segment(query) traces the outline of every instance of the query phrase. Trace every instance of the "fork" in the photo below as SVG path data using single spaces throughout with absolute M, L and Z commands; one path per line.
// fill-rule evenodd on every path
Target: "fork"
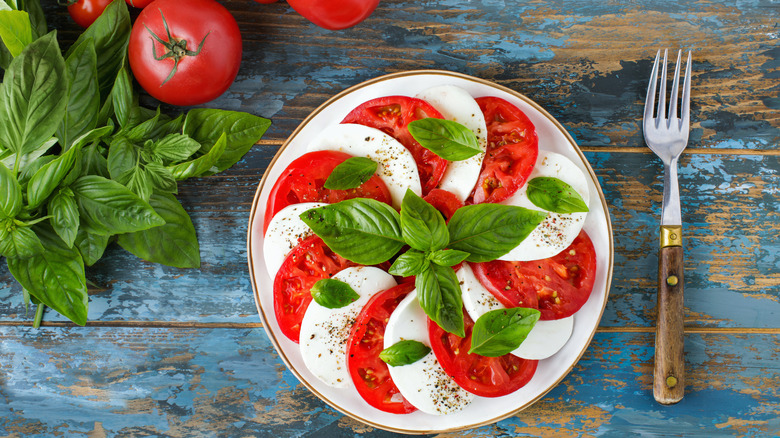
M 654 398 L 661 404 L 671 404 L 679 402 L 684 396 L 685 375 L 684 370 L 684 334 L 683 319 L 684 315 L 683 292 L 684 287 L 682 233 L 682 227 L 677 170 L 678 159 L 688 143 L 690 118 L 691 52 L 688 53 L 679 116 L 677 111 L 680 72 L 681 50 L 678 54 L 670 96 L 668 114 L 666 108 L 667 53 L 664 49 L 663 63 L 659 64 L 661 50 L 656 55 L 648 88 L 643 120 L 643 131 L 646 144 L 664 163 L 664 189 L 660 235 L 655 356 L 653 387 Z M 657 111 L 654 117 L 655 102 L 659 65 L 662 65 Z

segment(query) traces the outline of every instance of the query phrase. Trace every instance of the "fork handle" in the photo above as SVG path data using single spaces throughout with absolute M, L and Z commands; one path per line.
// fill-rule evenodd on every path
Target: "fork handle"
M 683 398 L 685 382 L 684 363 L 684 308 L 683 297 L 684 281 L 683 264 L 682 227 L 663 225 L 661 229 L 661 246 L 659 253 L 657 321 L 656 330 L 654 376 L 653 391 L 656 401 L 662 404 L 675 404 Z

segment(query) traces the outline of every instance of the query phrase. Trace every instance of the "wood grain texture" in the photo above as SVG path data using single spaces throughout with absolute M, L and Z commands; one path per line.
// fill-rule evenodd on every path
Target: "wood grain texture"
M 659 251 L 656 333 L 654 347 L 654 353 L 653 392 L 655 400 L 666 405 L 677 403 L 683 398 L 685 385 L 684 346 L 684 289 L 683 248 L 679 246 L 661 247 Z

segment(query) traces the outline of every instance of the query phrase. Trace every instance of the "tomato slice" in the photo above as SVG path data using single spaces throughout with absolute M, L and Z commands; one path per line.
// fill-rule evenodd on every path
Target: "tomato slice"
M 595 249 L 587 233 L 582 231 L 570 246 L 551 258 L 535 261 L 519 262 L 495 261 L 472 264 L 472 268 L 480 282 L 503 304 L 508 307 L 534 307 L 530 304 L 536 301 L 542 320 L 553 320 L 570 316 L 579 310 L 589 298 L 594 284 L 597 263 Z
M 437 186 L 444 175 L 448 162 L 422 146 L 415 140 L 409 132 L 407 127 L 410 122 L 424 118 L 443 118 L 439 111 L 424 100 L 406 96 L 388 96 L 370 100 L 353 109 L 341 123 L 355 123 L 379 129 L 396 139 L 410 151 L 417 165 L 422 187 L 422 193 L 426 194 Z
M 299 342 L 299 338 L 302 319 L 312 299 L 310 291 L 312 286 L 318 281 L 325 278 L 329 278 L 340 271 L 356 264 L 339 256 L 328 248 L 319 236 L 313 235 L 301 241 L 284 260 L 275 278 L 273 287 L 275 316 L 282 332 L 289 338 L 295 342 Z
M 391 195 L 385 184 L 376 174 L 358 188 L 346 190 L 333 190 L 324 188 L 324 184 L 334 168 L 349 158 L 350 154 L 338 151 L 325 150 L 306 153 L 292 162 L 284 171 L 271 190 L 264 218 L 264 234 L 274 215 L 288 205 L 309 202 L 316 202 L 335 203 L 343 200 L 361 197 L 374 199 L 386 203 L 391 204 Z
M 384 334 L 389 317 L 404 297 L 415 288 L 414 283 L 403 283 L 397 286 L 374 295 L 366 304 L 357 317 L 348 341 L 347 351 L 348 369 L 357 390 L 364 400 L 372 406 L 380 410 L 391 413 L 400 414 L 410 413 L 416 410 L 400 393 L 390 376 L 387 364 L 378 357 L 383 348 Z
M 456 210 L 464 206 L 463 202 L 454 194 L 446 190 L 437 188 L 430 191 L 423 199 L 430 204 L 440 212 L 442 213 L 446 220 L 450 219 Z
M 474 323 L 464 309 L 465 338 L 446 332 L 435 323 L 429 319 L 428 326 L 431 347 L 437 359 L 446 373 L 452 377 L 459 386 L 476 395 L 486 397 L 498 397 L 514 392 L 529 382 L 533 376 L 537 367 L 538 361 L 523 359 L 511 354 L 498 357 L 489 357 L 468 353 L 471 346 L 471 334 Z
M 534 125 L 520 109 L 503 99 L 489 96 L 475 99 L 479 105 L 485 117 L 488 134 L 488 145 L 480 174 L 472 196 L 472 203 L 498 203 L 512 196 L 519 188 L 523 186 L 534 167 L 538 156 L 538 139 Z

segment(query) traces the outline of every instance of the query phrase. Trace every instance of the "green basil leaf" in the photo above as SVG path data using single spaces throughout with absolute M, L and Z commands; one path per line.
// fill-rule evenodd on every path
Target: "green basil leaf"
M 31 25 L 28 12 L 22 11 L 16 11 L 4 10 L 0 12 L 0 38 L 14 58 L 19 55 L 25 47 L 33 41 Z
M 458 250 L 448 249 L 446 250 L 441 250 L 433 252 L 429 257 L 429 260 L 434 263 L 441 266 L 447 266 L 449 267 L 454 266 L 464 261 L 469 257 L 469 253 L 464 252 Z
M 159 140 L 153 143 L 151 149 L 153 153 L 163 159 L 163 163 L 167 164 L 175 162 L 179 162 L 187 159 L 200 149 L 201 145 L 197 141 L 186 135 L 182 134 L 169 134 Z
M 459 282 L 453 268 L 441 266 L 434 264 L 430 264 L 428 269 L 423 270 L 415 279 L 415 286 L 417 290 L 419 304 L 428 317 L 446 331 L 457 335 L 461 337 L 465 337 L 462 296 Z
M 429 262 L 424 253 L 416 250 L 411 249 L 399 256 L 388 271 L 390 274 L 404 277 L 415 276 L 427 268 L 428 268 Z
M 413 248 L 423 251 L 436 251 L 447 246 L 449 239 L 449 233 L 444 218 L 436 209 L 410 190 L 408 188 L 402 203 L 400 214 L 400 223 L 404 241 Z
M 83 258 L 84 262 L 87 266 L 91 266 L 101 259 L 109 242 L 110 236 L 106 235 L 101 235 L 90 233 L 82 228 L 79 228 L 76 236 L 75 245 Z
M 52 137 L 60 123 L 65 111 L 67 87 L 67 74 L 63 57 L 56 39 L 56 30 L 28 45 L 19 56 L 15 57 L 5 74 L 0 90 L 0 134 L 0 144 L 18 154 L 23 155 L 38 148 Z
M 25 173 L 29 167 L 37 165 L 41 159 L 45 159 L 46 155 L 45 155 L 58 141 L 58 139 L 53 137 L 31 151 L 21 154 L 21 155 L 7 151 L 3 154 L 4 158 L 0 161 L 7 166 L 10 170 L 17 166 L 20 173 Z M 38 166 L 32 171 L 28 171 L 28 180 L 34 172 L 42 166 Z M 17 165 L 17 156 L 19 156 L 19 162 Z M 21 175 L 19 178 L 20 184 L 22 180 Z
M 177 183 L 170 170 L 161 164 L 152 162 L 147 164 L 145 168 L 148 178 L 155 191 L 170 193 L 177 193 L 178 191 Z
M 108 171 L 112 179 L 124 185 L 129 181 L 135 170 L 139 167 L 140 157 L 140 149 L 124 137 L 120 135 L 113 138 L 109 147 L 107 161 Z
M 431 348 L 420 342 L 412 340 L 402 340 L 381 351 L 379 355 L 380 359 L 390 366 L 401 366 L 414 363 L 423 358 L 431 351 Z
M 262 136 L 271 124 L 270 120 L 242 112 L 203 108 L 199 108 L 188 111 L 184 119 L 183 132 L 202 144 L 201 152 L 206 153 L 212 148 L 223 133 L 227 134 L 225 150 L 216 163 L 217 173 L 225 170 L 240 160 Z
M 3 223 L 0 223 L 0 251 L 0 255 L 4 256 L 9 259 L 15 258 L 24 259 L 32 257 L 42 253 L 44 249 L 39 238 L 30 227 L 18 226 L 7 218 Z
M 78 208 L 72 190 L 65 188 L 51 198 L 48 203 L 48 211 L 51 216 L 50 223 L 53 229 L 65 243 L 69 247 L 73 247 L 77 234 L 79 226 L 79 217 Z
M 154 186 L 146 170 L 140 167 L 135 167 L 130 173 L 124 185 L 143 200 L 148 202 L 153 192 Z
M 497 204 L 488 203 L 465 206 L 455 212 L 447 225 L 450 233 L 450 239 L 449 248 L 463 251 L 471 254 L 466 260 L 472 262 L 482 262 L 491 261 L 507 253 L 513 249 L 528 236 L 533 229 L 546 218 L 546 213 L 527 209 L 520 207 Z
M 470 353 L 491 357 L 499 357 L 516 350 L 526 338 L 540 317 L 540 310 L 528 308 L 510 308 L 508 309 L 498 309 L 487 312 L 476 321 L 473 327 L 472 332 Z
M 81 176 L 92 175 L 102 176 L 109 179 L 110 175 L 108 168 L 108 164 L 107 160 L 101 151 L 101 146 L 95 143 L 84 148 L 81 155 L 82 172 Z
M 137 232 L 118 235 L 118 242 L 120 246 L 138 257 L 148 261 L 181 268 L 196 268 L 200 266 L 199 246 L 194 226 L 189 216 L 176 198 L 172 194 L 154 193 L 149 200 L 156 213 L 166 221 L 164 225 Z
M 134 106 L 134 100 L 132 84 L 132 80 L 126 68 L 121 67 L 115 79 L 111 94 L 112 103 L 116 119 L 120 127 L 125 127 L 130 122 L 130 114 Z
M 357 188 L 370 179 L 375 173 L 378 167 L 377 163 L 370 159 L 365 157 L 351 157 L 346 160 L 335 167 L 323 186 L 327 189 L 336 190 L 345 190 Z
M 41 168 L 50 163 L 55 159 L 59 157 L 55 155 L 44 155 L 33 161 L 24 168 L 19 174 L 18 181 L 22 188 L 23 192 L 26 191 L 27 185 L 31 179 Z
M 301 219 L 322 239 L 328 247 L 341 256 L 358 264 L 373 265 L 387 261 L 397 253 L 405 244 L 401 235 L 399 214 L 390 206 L 376 200 L 365 198 L 356 198 L 309 210 L 300 215 Z
M 155 136 L 155 131 L 159 129 L 158 126 L 163 124 L 160 119 L 162 115 L 160 111 L 160 107 L 158 106 L 153 116 L 126 129 L 123 134 L 127 137 L 127 139 L 133 142 L 139 143 L 149 139 Z M 139 109 L 142 107 L 134 107 L 134 109 Z
M 227 143 L 227 135 L 223 133 L 211 149 L 205 154 L 193 160 L 168 167 L 175 179 L 179 181 L 194 177 L 216 173 L 220 170 L 216 167 L 219 159 L 226 149 Z
M 542 209 L 553 212 L 563 214 L 579 212 L 589 212 L 587 204 L 576 190 L 569 184 L 557 178 L 551 177 L 537 177 L 530 180 L 527 187 L 527 195 L 529 199 L 533 204 Z
M 328 278 L 319 280 L 312 286 L 310 290 L 313 300 L 322 306 L 331 309 L 341 308 L 359 299 L 360 296 L 348 283 L 335 279 Z
M 32 25 L 32 32 L 33 40 L 37 39 L 44 35 L 48 32 L 48 26 L 39 0 L 23 0 L 21 10 L 28 12 L 30 21 Z
M 78 325 L 85 325 L 87 317 L 88 299 L 86 284 L 84 263 L 80 254 L 75 248 L 70 248 L 49 228 L 45 226 L 35 226 L 35 233 L 40 239 L 43 245 L 44 251 L 36 256 L 24 259 L 11 258 L 7 259 L 9 270 L 14 277 L 31 295 L 42 303 L 58 312 Z
M 94 43 L 92 39 L 82 41 L 79 46 L 74 48 L 65 61 L 70 80 L 65 116 L 57 129 L 56 134 L 64 148 L 68 149 L 76 138 L 94 129 L 97 125 L 100 102 L 97 75 L 97 59 Z
M 0 218 L 14 218 L 21 211 L 23 199 L 21 187 L 13 173 L 4 165 L 0 163 Z
M 165 224 L 164 219 L 146 202 L 120 183 L 99 176 L 89 175 L 80 177 L 71 187 L 74 193 L 81 219 L 81 225 L 90 233 L 107 235 L 139 231 Z
M 80 148 L 72 148 L 42 167 L 36 172 L 29 181 L 27 187 L 27 200 L 29 208 L 35 208 L 43 204 L 72 169 L 76 161 L 80 159 Z
M 420 145 L 441 157 L 450 161 L 458 161 L 467 159 L 483 152 L 479 146 L 476 136 L 472 131 L 461 124 L 453 121 L 433 118 L 424 118 L 410 122 L 408 126 L 409 132 Z

